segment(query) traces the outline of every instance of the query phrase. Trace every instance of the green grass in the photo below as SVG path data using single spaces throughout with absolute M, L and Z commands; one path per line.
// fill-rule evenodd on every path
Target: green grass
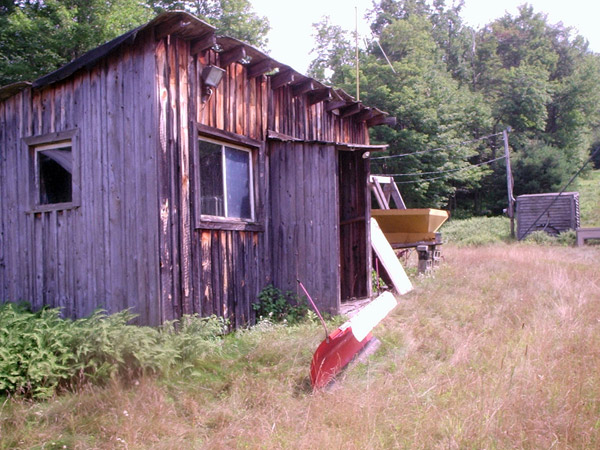
M 440 230 L 444 241 L 450 243 L 463 246 L 474 246 L 502 242 L 507 242 L 511 241 L 510 234 L 510 220 L 506 217 L 474 217 L 469 219 L 451 220 L 444 224 Z
M 506 217 L 476 217 L 468 219 L 451 219 L 440 229 L 444 241 L 450 243 L 461 246 L 479 246 L 488 244 L 514 241 L 510 236 L 510 220 Z M 600 227 L 600 170 L 593 170 L 578 179 L 573 189 L 579 192 L 581 227 Z M 528 242 L 545 245 L 573 245 L 575 240 L 574 232 L 565 232 L 556 238 L 542 233 L 533 233 L 527 238 Z
M 329 391 L 312 392 L 307 378 L 312 355 L 324 336 L 319 324 L 308 322 L 293 326 L 266 323 L 228 336 L 196 355 L 192 370 L 151 375 L 143 374 L 124 380 L 117 378 L 103 386 L 85 386 L 75 393 L 67 392 L 44 401 L 10 398 L 0 401 L 0 448 L 120 448 L 293 449 L 338 448 L 359 449 L 424 448 L 597 448 L 600 444 L 600 335 L 598 331 L 600 296 L 597 274 L 600 252 L 594 247 L 579 248 L 498 243 L 486 246 L 444 246 L 445 263 L 430 276 L 415 278 L 415 290 L 399 299 L 399 305 L 373 332 L 383 345 L 367 361 L 348 368 Z
M 578 178 L 574 189 L 579 192 L 581 223 L 581 227 L 600 227 L 600 170 L 595 170 L 589 172 Z

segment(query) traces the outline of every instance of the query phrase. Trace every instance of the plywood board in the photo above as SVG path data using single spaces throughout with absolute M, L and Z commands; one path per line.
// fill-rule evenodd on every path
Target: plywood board
M 390 244 L 381 230 L 376 220 L 371 217 L 371 245 L 377 256 L 383 265 L 393 283 L 394 287 L 398 294 L 402 295 L 412 290 L 412 285 L 394 252 Z

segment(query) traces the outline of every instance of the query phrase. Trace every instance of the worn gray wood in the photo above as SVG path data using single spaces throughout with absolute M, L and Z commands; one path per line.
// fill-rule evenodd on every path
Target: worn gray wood
M 327 112 L 325 97 L 311 97 L 287 84 L 297 77 L 291 71 L 284 77 L 268 77 L 261 73 L 269 64 L 251 69 L 231 60 L 225 78 L 212 97 L 202 104 L 198 73 L 206 64 L 217 64 L 220 56 L 211 49 L 194 55 L 189 42 L 175 35 L 156 41 L 151 28 L 139 32 L 133 45 L 113 47 L 84 70 L 62 75 L 56 82 L 22 90 L 0 101 L 0 299 L 30 300 L 34 306 L 61 306 L 66 316 L 81 317 L 100 307 L 111 313 L 128 307 L 139 316 L 138 323 L 156 325 L 185 313 L 218 314 L 230 318 L 234 327 L 253 321 L 252 305 L 261 289 L 271 282 L 284 289 L 296 290 L 296 277 L 302 277 L 327 311 L 337 312 L 339 301 L 339 222 L 337 177 L 338 164 L 335 147 L 306 140 L 368 145 L 367 125 Z M 252 223 L 196 220 L 194 184 L 200 181 L 193 169 L 196 129 L 189 123 L 199 123 L 200 130 L 210 130 L 224 140 L 248 145 L 253 152 L 256 221 Z M 34 213 L 31 209 L 30 175 L 29 146 L 33 146 L 50 133 L 72 133 L 73 156 L 81 178 L 74 192 L 75 205 L 68 209 L 47 206 Z M 267 145 L 267 130 L 299 140 L 295 145 Z M 271 83 L 282 85 L 274 92 Z
M 516 200 L 517 232 L 517 239 L 523 239 L 529 233 L 538 230 L 543 230 L 548 232 L 554 234 L 571 229 L 576 229 L 579 225 L 579 205 L 577 192 L 566 192 L 558 196 L 557 193 L 525 195 L 518 196 Z

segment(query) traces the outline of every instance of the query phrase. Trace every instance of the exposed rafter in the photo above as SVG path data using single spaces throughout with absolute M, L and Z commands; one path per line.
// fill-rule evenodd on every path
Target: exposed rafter
M 287 84 L 291 83 L 295 81 L 295 74 L 293 70 L 289 69 L 283 71 L 276 74 L 271 77 L 271 89 L 275 90 Z
M 275 69 L 276 65 L 275 61 L 270 58 L 267 58 L 259 62 L 251 65 L 250 65 L 248 69 L 248 77 L 253 78 L 257 77 L 271 71 Z
M 215 46 L 217 42 L 216 37 L 214 33 L 209 33 L 192 42 L 190 51 L 192 55 L 195 55 L 206 50 Z
M 235 47 L 230 50 L 226 51 L 220 53 L 220 66 L 224 68 L 231 64 L 231 63 L 239 61 L 246 58 L 246 51 L 243 45 Z
M 345 118 L 359 113 L 363 108 L 362 104 L 359 102 L 355 102 L 341 109 L 340 110 L 340 117 Z
M 311 91 L 315 90 L 314 86 L 315 82 L 314 80 L 309 78 L 299 83 L 292 86 L 292 95 L 295 96 L 299 96 Z
M 316 90 L 309 92 L 307 96 L 309 104 L 312 105 L 321 102 L 330 100 L 332 97 L 331 91 L 332 89 L 328 87 L 317 89 Z
M 371 119 L 367 120 L 367 127 L 371 127 L 379 125 L 385 125 L 392 126 L 396 125 L 397 120 L 396 117 L 391 117 L 384 115 L 386 114 L 382 114 L 377 116 L 376 116 Z
M 325 108 L 327 112 L 332 112 L 330 111 L 338 110 L 343 107 L 344 107 L 348 104 L 346 101 L 342 100 L 333 100 L 328 102 Z
M 355 116 L 355 120 L 361 122 L 366 121 L 377 115 L 377 111 L 376 113 L 373 109 L 366 107 Z

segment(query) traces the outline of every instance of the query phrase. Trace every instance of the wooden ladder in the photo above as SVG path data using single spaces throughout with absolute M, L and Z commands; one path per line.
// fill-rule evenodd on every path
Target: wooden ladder
M 380 176 L 376 175 L 370 175 L 369 180 L 369 185 L 381 209 L 390 210 L 390 202 L 393 198 L 396 208 L 397 209 L 406 209 L 405 204 L 396 184 L 393 179 L 393 177 Z

